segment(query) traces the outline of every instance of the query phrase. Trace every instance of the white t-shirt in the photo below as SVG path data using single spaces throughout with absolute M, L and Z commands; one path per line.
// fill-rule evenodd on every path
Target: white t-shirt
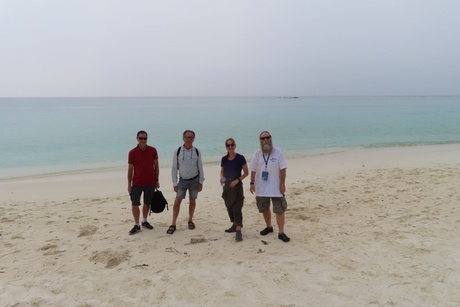
M 255 196 L 274 197 L 281 197 L 283 196 L 280 191 L 280 170 L 288 168 L 282 150 L 276 147 L 273 147 L 272 152 L 268 155 L 264 155 L 261 149 L 259 149 L 254 153 L 248 170 L 256 172 L 255 181 Z M 264 172 L 268 172 L 268 176 L 264 176 Z

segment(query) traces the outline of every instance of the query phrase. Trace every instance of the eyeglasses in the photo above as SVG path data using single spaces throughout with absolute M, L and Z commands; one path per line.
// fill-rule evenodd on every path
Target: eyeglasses
M 192 136 L 184 136 L 185 139 L 194 139 L 194 137 Z
M 232 147 L 236 145 L 233 143 L 229 144 L 226 144 L 226 147 Z
M 267 140 L 271 139 L 271 136 L 266 136 L 268 137 L 260 137 L 260 140 Z
M 140 137 L 137 139 L 142 140 L 146 140 L 149 138 L 145 137 Z

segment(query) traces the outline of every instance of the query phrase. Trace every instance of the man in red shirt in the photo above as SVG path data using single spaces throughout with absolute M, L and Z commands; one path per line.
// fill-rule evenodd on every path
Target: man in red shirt
M 138 131 L 137 136 L 138 145 L 128 152 L 128 172 L 127 176 L 128 182 L 128 190 L 132 203 L 132 212 L 135 222 L 134 226 L 129 233 L 131 235 L 141 231 L 141 225 L 139 224 L 140 214 L 141 195 L 143 192 L 143 198 L 144 202 L 142 210 L 143 217 L 142 226 L 149 229 L 153 229 L 153 227 L 147 220 L 149 210 L 149 206 L 155 190 L 160 187 L 159 180 L 159 171 L 158 154 L 156 148 L 147 145 L 148 134 L 144 131 Z

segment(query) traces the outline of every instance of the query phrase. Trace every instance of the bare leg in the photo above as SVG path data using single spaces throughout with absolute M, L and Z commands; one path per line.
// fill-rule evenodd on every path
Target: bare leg
M 144 220 L 145 218 L 146 220 L 149 212 L 150 207 L 149 204 L 144 204 L 142 210 Z
M 267 210 L 262 213 L 266 224 L 268 228 L 269 227 L 272 227 L 271 218 L 271 214 L 270 210 Z
M 189 221 L 193 221 L 193 218 L 196 206 L 196 200 L 194 199 L 190 199 L 189 202 L 190 202 L 189 207 Z
M 182 200 L 176 198 L 174 202 L 173 210 L 173 214 L 172 225 L 176 225 L 176 223 L 180 210 L 180 205 Z
M 285 214 L 283 213 L 281 214 L 276 214 L 276 219 L 279 231 L 279 233 L 284 233 Z
M 132 205 L 132 213 L 134 218 L 135 224 L 139 225 L 140 210 L 138 205 Z

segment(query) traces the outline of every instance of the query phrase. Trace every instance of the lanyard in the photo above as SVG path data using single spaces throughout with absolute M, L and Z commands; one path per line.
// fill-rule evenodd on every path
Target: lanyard
M 265 170 L 267 170 L 267 166 L 269 161 L 270 156 L 270 152 L 267 157 L 267 159 L 265 159 L 265 155 L 263 153 L 263 157 L 265 164 Z

